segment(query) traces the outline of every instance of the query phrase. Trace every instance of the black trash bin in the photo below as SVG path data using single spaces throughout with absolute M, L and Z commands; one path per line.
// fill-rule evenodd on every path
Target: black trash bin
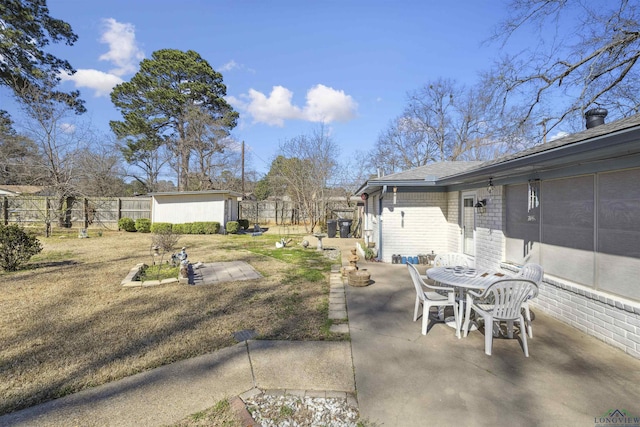
M 350 219 L 341 219 L 339 220 L 340 228 L 340 237 L 343 238 L 348 238 L 351 230 L 352 220 Z
M 329 238 L 334 238 L 336 237 L 337 229 L 337 220 L 327 220 L 327 233 Z

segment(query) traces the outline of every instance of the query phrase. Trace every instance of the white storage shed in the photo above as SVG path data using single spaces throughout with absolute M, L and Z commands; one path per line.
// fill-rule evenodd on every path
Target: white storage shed
M 166 192 L 151 193 L 151 223 L 164 222 L 175 224 L 198 222 L 219 222 L 223 231 L 227 221 L 238 221 L 238 203 L 241 198 L 241 193 L 225 190 L 208 190 L 206 191 Z

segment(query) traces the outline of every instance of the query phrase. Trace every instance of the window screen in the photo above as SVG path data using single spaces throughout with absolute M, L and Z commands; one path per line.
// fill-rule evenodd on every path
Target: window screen
M 598 252 L 626 256 L 640 259 L 640 169 L 625 171 L 601 174 L 599 178 L 598 188 L 599 192 L 598 227 Z
M 539 249 L 540 234 L 539 215 L 539 202 L 537 198 L 539 194 L 539 182 L 534 185 L 535 190 L 535 194 L 532 195 L 530 184 L 508 185 L 505 190 L 506 192 L 506 260 L 512 262 L 519 264 L 523 264 L 527 262 L 532 262 L 539 263 L 539 257 L 538 253 Z
M 545 181 L 542 196 L 543 225 L 542 238 L 543 243 L 577 249 L 594 251 L 594 176 L 588 176 L 583 177 Z
M 595 278 L 594 274 L 595 268 L 594 264 L 595 256 L 594 250 L 595 230 L 594 207 L 594 175 L 543 181 L 540 200 L 542 224 L 542 236 L 541 259 L 546 272 L 564 278 L 589 286 L 594 286 Z
M 603 290 L 634 299 L 640 299 L 640 169 L 630 170 L 600 174 L 598 178 L 598 193 L 599 197 L 597 238 L 598 252 L 597 256 L 598 274 L 598 287 Z

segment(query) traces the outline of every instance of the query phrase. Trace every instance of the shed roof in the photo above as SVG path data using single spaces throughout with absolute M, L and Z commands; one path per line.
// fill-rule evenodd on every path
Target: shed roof
M 147 194 L 150 196 L 178 196 L 190 195 L 223 194 L 228 194 L 233 197 L 241 197 L 242 193 L 234 191 L 226 190 L 205 190 L 203 191 L 184 191 L 176 192 L 178 191 L 172 192 L 156 192 Z
M 23 194 L 36 194 L 41 192 L 45 188 L 41 186 L 29 185 L 0 185 L 0 192 L 12 194 L 16 195 Z

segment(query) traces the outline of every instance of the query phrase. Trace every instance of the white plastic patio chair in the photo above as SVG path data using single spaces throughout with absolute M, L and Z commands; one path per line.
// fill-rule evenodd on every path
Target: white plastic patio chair
M 433 261 L 433 267 L 453 267 L 458 266 L 469 267 L 469 263 L 468 259 L 464 254 L 460 253 L 446 253 L 437 255 L 436 256 Z M 449 287 L 438 282 L 429 280 L 429 284 L 431 285 L 449 288 Z M 443 294 L 440 290 L 437 292 Z M 458 303 L 462 303 L 459 300 Z
M 526 263 L 521 269 L 518 275 L 515 276 L 515 278 L 519 278 L 526 279 L 533 281 L 539 287 L 542 281 L 544 275 L 544 271 L 542 266 L 532 263 Z M 530 298 L 523 303 L 522 307 L 525 312 L 525 318 L 527 325 L 527 331 L 529 338 L 533 338 L 532 331 L 532 324 L 529 303 Z
M 469 290 L 467 294 L 466 314 L 463 329 L 465 338 L 468 334 L 471 310 L 473 310 L 484 319 L 485 353 L 491 356 L 493 336 L 493 323 L 505 321 L 508 325 L 508 337 L 513 339 L 513 323 L 519 322 L 524 353 L 526 357 L 529 357 L 524 319 L 522 315 L 522 305 L 528 298 L 537 296 L 538 288 L 535 282 L 525 279 L 517 279 L 514 278 L 496 281 L 481 293 Z M 494 302 L 490 306 L 485 302 L 490 300 Z
M 460 335 L 460 322 L 458 318 L 458 307 L 455 295 L 455 289 L 450 287 L 445 288 L 426 284 L 420 275 L 416 267 L 412 264 L 406 264 L 411 276 L 416 292 L 416 297 L 413 321 L 415 322 L 418 318 L 419 305 L 423 304 L 422 323 L 422 334 L 426 336 L 429 322 L 429 313 L 431 307 L 438 307 L 438 316 L 441 321 L 444 321 L 444 308 L 448 306 L 453 307 L 456 330 L 456 336 Z M 443 294 L 438 293 L 435 291 L 442 291 Z
M 458 253 L 446 253 L 440 254 L 435 256 L 433 263 L 433 267 L 451 267 L 458 266 L 469 267 L 468 258 L 464 254 Z

